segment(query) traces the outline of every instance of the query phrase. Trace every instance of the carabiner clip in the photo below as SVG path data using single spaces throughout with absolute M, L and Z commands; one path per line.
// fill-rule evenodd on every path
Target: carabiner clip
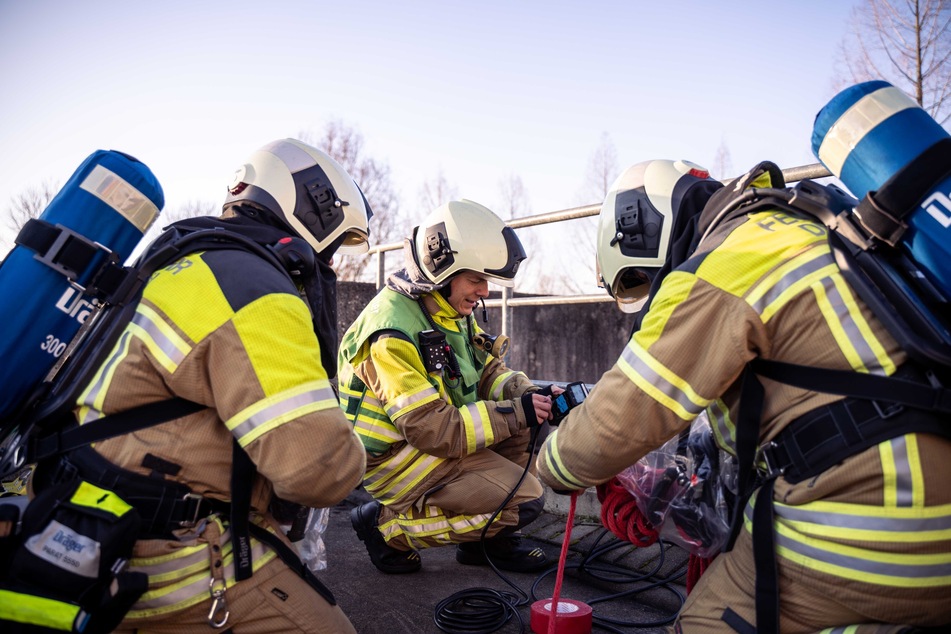
M 208 623 L 212 628 L 219 629 L 225 626 L 230 616 L 230 612 L 227 608 L 227 603 L 225 597 L 226 588 L 223 581 L 220 589 L 215 589 L 216 580 L 212 578 L 209 585 L 210 594 L 213 601 L 208 616 Z M 218 616 L 224 611 L 223 618 Z

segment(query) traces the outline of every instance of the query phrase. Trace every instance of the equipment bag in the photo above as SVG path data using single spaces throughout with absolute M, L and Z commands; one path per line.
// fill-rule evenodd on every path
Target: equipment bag
M 126 612 L 147 588 L 149 578 L 145 574 L 125 571 L 139 528 L 139 516 L 135 509 L 110 491 L 80 480 L 76 480 L 49 487 L 32 500 L 23 514 L 20 534 L 3 537 L 6 560 L 2 562 L 5 572 L 0 583 L 0 619 L 6 632 L 24 632 L 54 630 L 94 634 L 112 631 L 121 621 Z

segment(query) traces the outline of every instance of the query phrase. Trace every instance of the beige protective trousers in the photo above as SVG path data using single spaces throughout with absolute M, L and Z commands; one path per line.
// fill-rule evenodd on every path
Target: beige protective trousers
M 862 584 L 852 582 L 836 588 L 818 579 L 810 579 L 810 570 L 796 568 L 779 558 L 780 631 L 784 634 L 831 632 L 845 632 L 843 626 L 861 626 L 847 630 L 849 634 L 885 634 L 900 631 L 904 626 L 882 624 L 895 623 L 934 627 L 951 621 L 951 598 L 941 589 L 920 589 L 916 592 L 896 591 L 892 599 L 876 602 L 877 614 L 864 614 L 854 611 L 852 597 L 862 593 Z M 732 550 L 717 556 L 688 597 L 673 631 L 688 634 L 721 634 L 738 631 L 724 621 L 725 612 L 729 609 L 749 625 L 748 632 L 755 632 L 755 570 L 751 535 L 742 529 Z
M 332 606 L 296 573 L 288 568 L 280 559 L 275 559 L 253 573 L 252 577 L 228 588 L 225 595 L 229 616 L 225 625 L 219 629 L 212 628 L 207 621 L 212 604 L 210 599 L 186 610 L 161 617 L 124 621 L 115 632 L 130 634 L 180 634 L 200 632 L 232 632 L 236 634 L 262 634 L 296 632 L 318 634 L 355 634 L 355 629 L 339 606 Z
M 488 538 L 507 528 L 512 530 L 533 520 L 542 511 L 544 490 L 534 474 L 534 458 L 526 451 L 530 438 L 530 430 L 524 429 L 518 434 L 494 446 L 455 461 L 439 481 L 403 496 L 405 512 L 399 513 L 388 507 L 383 507 L 379 522 L 380 530 L 389 545 L 400 550 L 418 549 L 457 543 L 478 541 L 486 523 L 516 486 L 532 457 L 530 469 L 514 495 L 486 532 Z

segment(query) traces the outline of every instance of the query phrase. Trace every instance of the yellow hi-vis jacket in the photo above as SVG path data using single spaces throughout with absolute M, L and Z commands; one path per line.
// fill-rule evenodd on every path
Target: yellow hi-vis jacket
M 447 381 L 440 371 L 427 372 L 416 342 L 419 331 L 431 328 L 417 301 L 386 287 L 371 301 L 344 336 L 340 345 L 339 380 L 341 404 L 368 451 L 365 489 L 396 512 L 404 512 L 432 483 L 440 481 L 453 467 L 454 460 L 484 449 L 509 438 L 527 425 L 519 396 L 536 388 L 524 374 L 507 368 L 502 361 L 475 347 L 469 339 L 467 319 L 460 316 L 438 292 L 430 294 L 439 308 L 432 318 L 454 349 L 463 375 L 458 383 Z M 475 324 L 472 332 L 481 332 Z
M 208 406 L 189 416 L 97 443 L 94 450 L 120 467 L 136 473 L 180 482 L 199 495 L 228 502 L 232 469 L 232 439 L 237 439 L 257 468 L 251 499 L 252 520 L 285 538 L 267 509 L 273 496 L 312 507 L 330 507 L 344 498 L 361 481 L 365 466 L 365 451 L 343 414 L 322 363 L 309 309 L 288 277 L 256 255 L 240 250 L 218 250 L 191 254 L 158 271 L 148 283 L 133 318 L 109 356 L 81 395 L 76 413 L 81 425 L 114 412 L 177 396 Z M 211 516 L 200 535 L 193 529 L 179 529 L 179 540 L 139 540 L 134 550 L 130 568 L 150 574 L 149 589 L 127 615 L 127 619 L 169 614 L 209 600 L 211 549 L 217 544 L 222 549 L 226 587 L 236 583 L 227 518 Z M 252 538 L 251 553 L 255 571 L 275 557 L 275 553 Z M 254 576 L 241 584 L 255 582 Z
M 536 462 L 541 480 L 557 490 L 575 490 L 605 482 L 684 429 L 706 409 L 719 445 L 735 453 L 734 425 L 740 392 L 738 379 L 747 363 L 757 357 L 803 365 L 887 376 L 894 374 L 906 357 L 869 308 L 846 283 L 830 251 L 825 227 L 811 220 L 777 210 L 754 213 L 706 238 L 692 258 L 666 276 L 636 333 L 581 406 L 572 411 L 545 443 Z M 865 614 L 874 614 L 881 605 L 894 606 L 897 615 L 904 598 L 930 596 L 950 612 L 951 561 L 951 442 L 928 434 L 908 434 L 879 444 L 795 486 L 779 478 L 774 491 L 776 550 L 781 571 Z M 765 392 L 759 443 L 766 443 L 795 418 L 843 397 L 804 390 L 762 379 Z

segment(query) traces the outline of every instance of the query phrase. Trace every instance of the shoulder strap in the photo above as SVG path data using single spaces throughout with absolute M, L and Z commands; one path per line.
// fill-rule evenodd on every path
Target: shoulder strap
M 83 446 L 117 436 L 127 434 L 185 416 L 203 409 L 206 406 L 181 398 L 173 398 L 167 400 L 150 403 L 110 415 L 83 425 L 76 425 L 33 440 L 29 453 L 31 463 L 77 449 Z
M 904 219 L 918 208 L 925 193 L 931 191 L 951 173 L 951 137 L 944 137 L 924 151 L 902 169 L 897 172 L 876 191 L 870 191 L 859 204 L 855 212 L 861 223 L 870 233 L 891 246 L 895 246 L 907 229 Z
M 834 394 L 887 403 L 896 403 L 921 410 L 951 413 L 951 390 L 940 386 L 927 385 L 897 378 L 880 376 L 849 371 L 825 369 L 757 358 L 751 362 L 752 369 L 759 375 L 779 382 L 815 392 Z

